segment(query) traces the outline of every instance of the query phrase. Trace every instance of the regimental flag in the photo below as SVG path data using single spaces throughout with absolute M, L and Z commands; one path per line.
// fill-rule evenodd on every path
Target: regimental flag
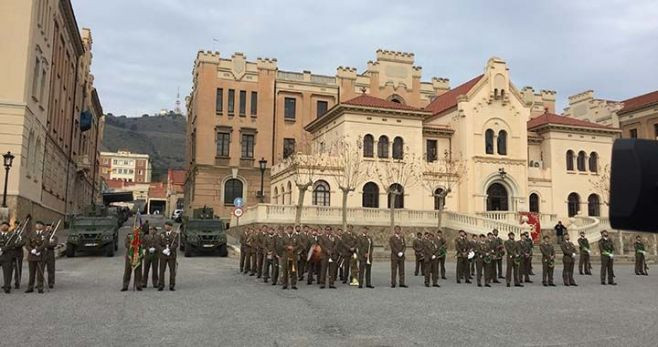
M 141 265 L 142 253 L 142 246 L 140 234 L 140 228 L 136 227 L 133 232 L 131 241 L 130 245 L 129 256 L 132 268 L 134 269 Z

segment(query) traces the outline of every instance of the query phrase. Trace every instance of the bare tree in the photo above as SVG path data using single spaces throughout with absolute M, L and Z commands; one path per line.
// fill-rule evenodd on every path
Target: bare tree
M 294 183 L 298 190 L 298 196 L 296 208 L 295 224 L 300 224 L 305 197 L 305 194 L 319 176 L 324 171 L 328 164 L 327 155 L 324 144 L 321 140 L 312 140 L 309 135 L 305 133 L 292 153 L 284 153 L 284 157 L 282 161 L 286 167 L 290 168 L 293 172 Z M 283 152 L 287 152 L 286 147 Z
M 593 189 L 596 193 L 602 197 L 602 203 L 609 206 L 610 188 L 610 167 L 607 163 L 603 168 L 599 176 L 596 177 L 589 180 L 590 184 L 591 184 Z
M 340 138 L 330 146 L 330 163 L 331 169 L 334 174 L 332 175 L 342 194 L 342 220 L 343 230 L 347 229 L 347 201 L 349 194 L 355 191 L 356 189 L 367 177 L 368 167 L 367 163 L 363 161 L 362 154 L 363 145 L 362 138 L 352 139 L 347 135 Z
M 384 187 L 388 197 L 388 205 L 390 212 L 390 226 L 392 231 L 395 225 L 395 202 L 399 199 L 403 197 L 405 189 L 409 189 L 419 183 L 421 174 L 420 161 L 417 155 L 411 153 L 408 147 L 405 147 L 403 152 L 402 159 L 393 159 L 390 161 L 379 161 L 371 163 L 371 170 L 375 175 L 380 185 Z
M 439 212 L 438 217 L 437 226 L 441 228 L 442 216 L 447 196 L 449 196 L 455 186 L 459 185 L 466 175 L 466 164 L 463 160 L 454 159 L 451 152 L 445 150 L 442 158 L 435 158 L 431 161 L 423 160 L 421 182 L 423 186 L 430 194 L 434 199 L 438 200 L 438 208 Z

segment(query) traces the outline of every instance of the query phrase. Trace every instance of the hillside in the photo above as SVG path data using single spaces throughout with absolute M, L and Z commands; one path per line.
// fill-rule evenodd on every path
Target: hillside
M 185 138 L 186 120 L 184 116 L 171 112 L 163 116 L 159 115 L 136 117 L 115 116 L 111 114 L 106 115 L 105 128 L 102 150 L 107 151 L 127 150 L 132 152 L 148 154 L 151 158 L 153 169 L 152 180 L 166 179 L 166 173 L 168 168 L 184 168 L 185 158 Z

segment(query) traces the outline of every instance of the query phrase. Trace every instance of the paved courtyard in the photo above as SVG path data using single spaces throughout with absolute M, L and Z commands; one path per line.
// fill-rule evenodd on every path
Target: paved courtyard
M 180 258 L 177 292 L 159 292 L 151 288 L 141 292 L 120 292 L 124 250 L 113 258 L 90 256 L 57 259 L 57 287 L 46 294 L 24 294 L 22 289 L 0 297 L 3 330 L 2 345 L 106 346 L 163 345 L 186 346 L 214 345 L 231 346 L 276 346 L 336 345 L 393 346 L 424 345 L 505 346 L 526 345 L 655 346 L 658 338 L 658 275 L 637 278 L 628 264 L 616 268 L 618 286 L 600 286 L 597 276 L 576 276 L 579 287 L 542 288 L 539 275 L 534 277 L 535 282 L 524 288 L 507 288 L 499 284 L 492 288 L 479 288 L 474 285 L 459 285 L 454 282 L 454 264 L 448 264 L 449 280 L 440 281 L 441 288 L 425 288 L 420 277 L 412 276 L 412 263 L 407 263 L 409 289 L 390 288 L 388 262 L 375 263 L 373 276 L 375 289 L 359 289 L 340 284 L 336 290 L 323 289 L 301 283 L 298 291 L 282 290 L 238 273 L 236 259 L 208 257 Z M 558 269 L 555 280 L 562 279 Z

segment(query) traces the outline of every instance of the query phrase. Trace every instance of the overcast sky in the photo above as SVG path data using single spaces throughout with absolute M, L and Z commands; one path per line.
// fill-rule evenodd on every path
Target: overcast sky
M 423 81 L 430 81 L 432 76 L 449 78 L 453 87 L 481 73 L 488 58 L 497 55 L 508 62 L 512 80 L 518 88 L 529 85 L 535 88 L 557 90 L 560 112 L 565 105 L 567 96 L 592 88 L 600 98 L 621 100 L 658 89 L 658 0 L 583 1 L 337 1 L 324 1 L 144 0 L 72 0 L 79 26 L 91 28 L 94 41 L 92 70 L 105 113 L 134 116 L 173 108 L 179 86 L 183 105 L 190 90 L 193 64 L 197 50 L 217 50 L 225 58 L 237 51 L 244 52 L 249 60 L 259 57 L 277 57 L 279 69 L 334 75 L 338 65 L 353 66 L 361 73 L 378 48 L 416 53 L 416 65 L 423 66 Z

